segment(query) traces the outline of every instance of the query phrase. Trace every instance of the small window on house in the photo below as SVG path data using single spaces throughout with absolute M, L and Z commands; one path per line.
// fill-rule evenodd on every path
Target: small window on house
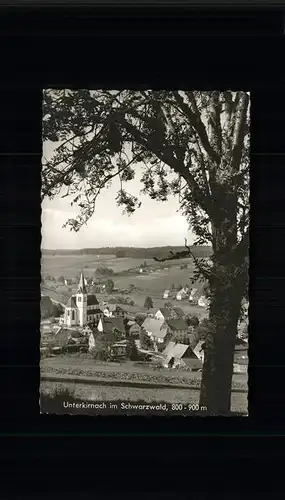
M 72 314 L 72 320 L 76 319 L 75 318 L 75 313 L 73 309 Z
M 69 317 L 70 315 L 70 311 L 68 309 L 67 314 Z
M 81 301 L 81 297 L 78 297 L 78 302 L 80 302 Z

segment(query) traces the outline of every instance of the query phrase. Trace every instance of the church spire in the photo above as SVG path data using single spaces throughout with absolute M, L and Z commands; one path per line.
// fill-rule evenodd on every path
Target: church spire
M 82 270 L 81 272 L 78 288 L 77 293 L 82 293 L 86 294 L 87 292 L 85 284 L 85 280 L 84 275 Z

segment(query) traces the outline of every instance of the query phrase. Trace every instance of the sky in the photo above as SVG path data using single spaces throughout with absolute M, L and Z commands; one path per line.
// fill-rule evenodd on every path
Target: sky
M 170 197 L 166 203 L 150 199 L 147 195 L 139 195 L 142 206 L 132 216 L 122 214 L 122 207 L 118 207 L 115 200 L 119 186 L 119 180 L 115 178 L 113 183 L 109 189 L 104 189 L 99 196 L 94 214 L 86 226 L 84 226 L 76 233 L 67 228 L 62 227 L 67 220 L 74 217 L 78 212 L 79 208 L 75 206 L 70 207 L 71 198 L 59 196 L 53 200 L 44 200 L 42 204 L 42 249 L 67 249 L 98 248 L 108 246 L 120 246 L 147 247 L 171 245 L 184 246 L 184 238 L 187 238 L 189 244 L 193 243 L 193 233 L 189 231 L 187 222 L 184 216 L 178 212 L 179 207 L 178 198 Z M 142 186 L 139 175 L 134 180 L 127 183 L 126 188 L 132 195 L 138 195 Z M 51 143 L 46 142 L 43 147 L 43 153 L 45 157 L 50 157 L 52 150 Z

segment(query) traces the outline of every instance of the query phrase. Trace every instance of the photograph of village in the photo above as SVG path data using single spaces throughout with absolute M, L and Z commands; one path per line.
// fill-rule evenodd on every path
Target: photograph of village
M 249 93 L 232 91 L 88 90 L 47 89 L 43 93 L 42 226 L 41 259 L 41 305 L 40 346 L 41 360 L 40 413 L 150 415 L 154 414 L 198 416 L 248 416 L 248 272 L 249 224 Z

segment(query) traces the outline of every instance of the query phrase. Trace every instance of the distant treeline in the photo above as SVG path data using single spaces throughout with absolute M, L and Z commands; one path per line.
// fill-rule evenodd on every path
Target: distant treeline
M 88 248 L 77 250 L 42 250 L 42 255 L 114 255 L 118 258 L 133 258 L 152 259 L 153 257 L 162 258 L 166 258 L 169 254 L 170 251 L 175 252 L 186 250 L 184 246 L 166 246 L 164 247 L 138 248 L 134 247 L 114 247 L 92 248 Z M 191 246 L 193 254 L 199 258 L 205 258 L 210 256 L 212 252 L 211 246 Z

